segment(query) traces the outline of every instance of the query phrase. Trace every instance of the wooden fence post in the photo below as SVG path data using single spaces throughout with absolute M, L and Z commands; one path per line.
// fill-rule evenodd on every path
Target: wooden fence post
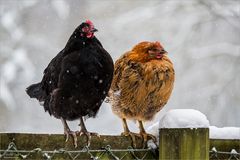
M 196 128 L 192 129 L 188 128 L 162 128 L 161 130 L 160 128 L 159 143 L 159 160 L 173 159 L 192 160 L 199 159 L 204 160 L 204 159 L 208 160 L 209 158 L 209 129 L 207 128 Z

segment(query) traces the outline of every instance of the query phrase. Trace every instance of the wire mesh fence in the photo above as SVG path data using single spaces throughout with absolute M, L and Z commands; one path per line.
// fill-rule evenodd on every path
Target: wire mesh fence
M 199 159 L 222 160 L 240 160 L 240 139 L 209 139 L 207 129 L 165 129 L 167 136 L 160 136 L 159 140 L 158 149 L 136 149 L 130 146 L 132 143 L 130 137 L 102 135 L 101 137 L 92 137 L 91 146 L 86 148 L 84 138 L 79 139 L 78 144 L 79 144 L 77 150 L 73 145 L 71 140 L 66 144 L 64 135 L 58 134 L 35 134 L 13 133 L 0 133 L 0 159 L 38 159 L 53 160 L 57 159 L 66 160 L 88 159 L 99 160 L 130 160 L 142 160 L 157 159 L 161 160 L 172 159 Z M 142 139 L 137 139 L 138 148 L 142 148 Z M 200 144 L 203 140 L 204 138 L 205 142 Z M 180 141 L 181 137 L 185 138 Z M 200 135 L 206 135 L 204 136 L 198 136 Z
M 6 150 L 0 150 L 0 159 L 43 159 L 47 160 L 60 159 L 71 159 L 69 160 L 86 159 L 98 160 L 105 159 L 117 160 L 132 159 L 140 160 L 151 159 L 158 159 L 158 156 L 154 154 L 155 152 L 154 150 L 150 149 L 135 149 L 131 147 L 129 147 L 126 149 L 112 149 L 110 145 L 105 146 L 98 150 L 92 150 L 87 147 L 87 146 L 80 150 L 70 151 L 71 150 L 66 150 L 62 148 L 51 151 L 42 150 L 41 148 L 37 148 L 30 150 L 19 150 L 14 142 L 10 142 Z
M 219 151 L 214 147 L 210 150 L 209 155 L 210 153 L 209 158 L 211 160 L 240 160 L 240 153 L 239 153 L 234 149 L 233 149 L 229 152 L 223 151 Z
M 0 150 L 0 159 L 40 159 L 50 160 L 62 158 L 63 159 L 77 160 L 78 159 L 90 159 L 95 160 L 108 159 L 115 160 L 134 159 L 138 160 L 153 159 L 158 159 L 158 157 L 155 150 L 149 149 L 135 149 L 131 147 L 129 147 L 126 149 L 112 149 L 110 145 L 108 145 L 98 150 L 92 150 L 87 147 L 87 146 L 80 150 L 72 151 L 63 149 L 63 148 L 56 150 L 50 151 L 42 150 L 41 148 L 37 148 L 30 150 L 19 150 L 14 142 L 10 142 L 6 150 Z M 222 151 L 218 151 L 214 146 L 209 152 L 209 159 L 212 160 L 223 160 L 221 159 L 230 160 L 240 160 L 240 153 L 239 153 L 234 149 L 233 148 L 230 152 Z

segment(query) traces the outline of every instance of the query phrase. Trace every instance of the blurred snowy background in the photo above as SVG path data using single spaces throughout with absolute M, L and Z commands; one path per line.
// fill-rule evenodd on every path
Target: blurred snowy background
M 174 91 L 169 102 L 163 110 L 159 112 L 153 121 L 145 124 L 150 125 L 159 120 L 164 113 L 170 109 L 183 108 L 197 109 L 207 116 L 211 124 L 219 127 L 226 126 L 240 126 L 240 0 L 148 0 L 119 0 L 115 1 L 109 0 L 50 0 L 0 0 L 0 127 L 0 131 L 17 132 L 40 132 L 63 133 L 62 125 L 60 121 L 48 115 L 36 100 L 29 98 L 25 92 L 27 86 L 41 80 L 43 71 L 52 58 L 63 48 L 74 29 L 83 21 L 87 19 L 92 20 L 99 31 L 95 34 L 115 60 L 124 52 L 131 49 L 137 43 L 145 40 L 152 41 L 161 41 L 175 65 L 176 75 L 176 81 Z M 121 120 L 112 113 L 110 105 L 104 103 L 96 119 L 87 119 L 86 124 L 88 129 L 103 134 L 119 134 L 122 130 Z M 71 122 L 72 129 L 76 129 L 79 121 Z M 136 130 L 136 125 L 132 121 L 129 128 Z

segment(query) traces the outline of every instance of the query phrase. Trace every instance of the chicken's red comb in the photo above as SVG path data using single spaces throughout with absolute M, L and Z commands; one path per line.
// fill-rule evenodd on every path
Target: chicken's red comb
M 156 41 L 155 44 L 156 46 L 161 47 L 162 47 L 161 43 L 158 41 Z
M 88 25 L 93 26 L 93 24 L 90 20 L 86 20 L 87 21 L 84 23 L 90 24 Z

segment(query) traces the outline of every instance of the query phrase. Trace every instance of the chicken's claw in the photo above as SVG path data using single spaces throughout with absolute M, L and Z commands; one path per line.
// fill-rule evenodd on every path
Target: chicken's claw
M 93 132 L 89 132 L 85 130 L 80 130 L 79 134 L 80 136 L 85 135 L 87 139 L 86 141 L 87 143 L 87 147 L 91 146 L 90 145 L 91 139 L 92 136 L 96 136 L 100 137 L 101 136 L 97 133 Z
M 141 137 L 139 134 L 135 133 L 128 131 L 130 132 L 122 132 L 121 134 L 122 136 L 126 136 L 126 137 L 130 136 L 132 141 L 132 145 L 135 149 L 137 147 L 136 138 L 137 137 Z
M 143 147 L 144 149 L 147 145 L 147 141 L 150 139 L 152 139 L 155 144 L 156 144 L 157 140 L 155 136 L 151 134 L 149 134 L 145 132 L 140 132 L 140 134 L 143 140 Z
M 68 142 L 69 138 L 69 136 L 71 136 L 73 140 L 74 146 L 76 149 L 77 147 L 77 135 L 79 134 L 77 130 L 76 132 L 69 130 L 65 130 L 64 133 L 66 137 L 65 142 Z

